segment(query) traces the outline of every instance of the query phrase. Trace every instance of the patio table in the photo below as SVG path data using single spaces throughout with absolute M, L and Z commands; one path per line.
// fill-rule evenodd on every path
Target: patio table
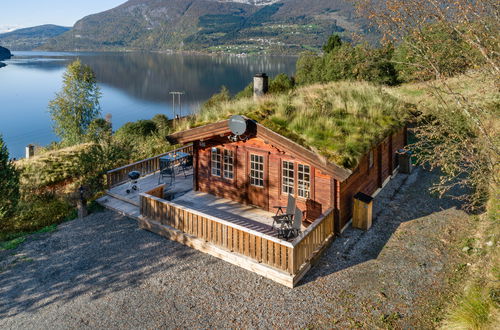
M 174 162 L 178 161 L 177 165 L 179 164 L 190 156 L 190 154 L 183 152 L 177 152 L 173 153 L 170 153 L 166 155 L 159 158 L 160 164 L 160 169 L 166 168 L 172 166 L 173 175 L 175 180 L 175 171 L 174 166 L 175 166 Z
M 159 158 L 160 160 L 160 162 L 173 162 L 177 160 L 181 160 L 188 157 L 189 155 L 188 153 L 182 152 L 175 152 L 177 153 L 168 154 Z

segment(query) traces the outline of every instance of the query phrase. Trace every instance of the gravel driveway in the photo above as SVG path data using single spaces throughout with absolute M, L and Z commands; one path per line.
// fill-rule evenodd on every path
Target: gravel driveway
M 64 223 L 53 233 L 34 235 L 16 250 L 0 252 L 0 329 L 78 328 L 152 328 L 275 327 L 279 328 L 330 327 L 431 327 L 436 303 L 446 298 L 450 268 L 458 262 L 461 252 L 457 242 L 467 231 L 468 216 L 451 200 L 434 198 L 427 191 L 430 181 L 437 179 L 435 174 L 419 170 L 410 175 L 398 175 L 376 199 L 374 228 L 367 232 L 349 228 L 341 237 L 336 239 L 317 264 L 295 289 L 290 289 L 230 264 L 138 228 L 135 221 L 107 211 L 94 214 L 84 219 Z

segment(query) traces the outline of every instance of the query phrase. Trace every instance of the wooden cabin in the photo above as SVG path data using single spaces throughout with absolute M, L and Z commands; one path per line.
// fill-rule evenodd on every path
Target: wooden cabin
M 360 192 L 372 196 L 390 179 L 397 169 L 396 151 L 406 145 L 406 129 L 404 125 L 404 104 L 376 87 L 352 85 L 345 83 L 306 87 L 287 95 L 286 104 L 278 104 L 284 98 L 263 96 L 267 89 L 267 76 L 259 75 L 254 78 L 255 100 L 242 100 L 243 104 L 225 104 L 206 117 L 202 113 L 178 123 L 187 128 L 166 137 L 173 144 L 182 144 L 181 148 L 112 170 L 107 173 L 108 191 L 98 202 L 105 206 L 137 219 L 140 227 L 221 259 L 293 288 L 307 272 L 338 233 L 344 230 L 353 216 L 353 196 Z M 297 207 L 305 214 L 298 236 L 285 239 L 279 235 L 273 221 L 277 206 L 286 206 L 290 193 L 295 196 Z M 173 159 L 193 156 L 193 166 L 167 183 L 162 183 L 162 159 Z M 130 191 L 128 175 L 129 171 L 140 171 L 139 191 Z M 236 115 L 238 110 L 254 119 Z M 344 148 L 349 142 L 358 148 Z M 333 124 L 324 127 L 322 120 Z
M 329 162 L 320 155 L 280 135 L 252 120 L 245 118 L 246 130 L 244 134 L 235 137 L 229 125 L 230 119 L 176 133 L 168 137 L 170 142 L 184 144 L 193 143 L 194 171 L 194 190 L 233 200 L 239 203 L 253 205 L 271 212 L 276 210 L 275 206 L 286 205 L 288 194 L 293 194 L 297 201 L 297 207 L 305 213 L 305 221 L 310 223 L 322 215 L 324 211 L 333 208 L 335 216 L 335 231 L 340 232 L 352 217 L 353 196 L 360 191 L 371 196 L 391 177 L 397 166 L 396 151 L 406 145 L 406 128 L 401 128 L 387 137 L 371 149 L 360 161 L 358 166 L 353 170 L 346 169 L 334 163 Z

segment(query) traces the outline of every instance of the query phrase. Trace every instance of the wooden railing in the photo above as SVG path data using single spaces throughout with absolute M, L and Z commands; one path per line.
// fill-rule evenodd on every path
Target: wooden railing
M 141 176 L 153 173 L 160 170 L 159 158 L 172 153 L 179 152 L 185 152 L 191 154 L 193 153 L 192 143 L 183 147 L 146 159 L 111 170 L 107 172 L 107 184 L 109 188 L 119 185 L 129 180 L 128 173 L 132 171 L 139 171 L 141 174 Z
M 164 195 L 164 190 L 166 186 L 166 184 L 162 184 L 158 186 L 147 192 L 147 194 L 158 198 L 163 199 Z
M 294 263 L 292 266 L 293 274 L 297 273 L 302 265 L 310 261 L 311 258 L 316 255 L 318 250 L 319 250 L 325 245 L 326 241 L 334 235 L 334 209 L 332 208 L 325 212 L 322 216 L 318 218 L 303 232 L 297 237 L 296 237 L 292 243 L 293 247 L 293 257 Z
M 292 251 L 292 244 L 274 237 L 266 235 L 256 231 L 182 206 L 148 194 L 141 194 L 141 215 L 162 224 L 167 225 L 188 234 L 201 239 L 230 251 L 235 252 L 253 259 L 257 261 L 282 270 L 287 271 L 291 270 L 291 265 L 290 258 Z
M 238 253 L 259 262 L 294 275 L 298 273 L 304 265 L 314 257 L 329 238 L 333 237 L 334 231 L 334 214 L 332 209 L 328 210 L 323 216 L 317 219 L 302 233 L 292 242 L 285 241 L 233 223 L 208 215 L 162 199 L 156 188 L 152 191 L 140 194 L 141 216 L 171 227 L 195 237 L 199 238 L 229 251 Z

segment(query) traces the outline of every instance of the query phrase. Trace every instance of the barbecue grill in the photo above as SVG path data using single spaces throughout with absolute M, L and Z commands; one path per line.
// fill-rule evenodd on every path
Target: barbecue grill
M 140 177 L 141 173 L 138 171 L 132 171 L 128 173 L 129 180 L 130 178 L 128 189 L 126 190 L 127 194 L 131 192 L 133 190 L 138 190 L 138 186 L 137 184 L 138 180 Z

